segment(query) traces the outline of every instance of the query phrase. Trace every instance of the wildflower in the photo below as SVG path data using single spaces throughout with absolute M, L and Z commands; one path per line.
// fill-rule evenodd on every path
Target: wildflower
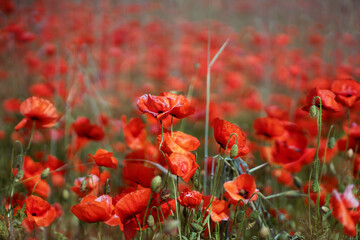
M 233 204 L 237 204 L 240 200 L 242 200 L 247 204 L 248 202 L 255 201 L 257 200 L 257 196 L 256 192 L 259 192 L 256 188 L 255 180 L 254 179 L 251 175 L 247 174 L 241 174 L 233 181 L 224 182 L 225 196 L 229 201 L 229 202 Z M 238 204 L 242 205 L 242 201 Z
M 202 199 L 202 195 L 200 192 L 196 191 L 192 191 L 187 188 L 185 188 L 180 194 L 180 195 L 177 199 L 180 204 L 185 207 L 195 207 L 199 205 L 200 205 Z
M 48 100 L 41 98 L 33 96 L 25 100 L 20 106 L 20 111 L 25 117 L 15 126 L 15 130 L 21 129 L 25 127 L 27 128 L 31 128 L 34 121 L 36 129 L 43 128 L 49 128 L 55 125 L 59 117 L 57 113 L 56 109 L 52 103 Z
M 116 169 L 118 164 L 118 162 L 116 158 L 114 157 L 112 152 L 108 152 L 107 150 L 101 148 L 97 150 L 95 155 L 87 154 L 92 158 L 93 158 L 95 162 L 98 166 L 102 166 Z
M 31 224 L 35 224 L 35 227 L 46 227 L 50 225 L 52 223 L 56 216 L 56 212 L 55 208 L 51 206 L 48 202 L 37 196 L 31 195 L 24 201 L 26 205 L 25 210 L 27 217 L 26 221 Z
M 88 195 L 83 198 L 79 204 L 75 205 L 71 208 L 71 212 L 78 218 L 82 221 L 89 223 L 108 221 L 111 218 L 113 214 L 112 214 L 114 207 L 112 204 L 112 198 L 108 195 L 102 195 L 98 197 L 97 197 L 93 195 Z

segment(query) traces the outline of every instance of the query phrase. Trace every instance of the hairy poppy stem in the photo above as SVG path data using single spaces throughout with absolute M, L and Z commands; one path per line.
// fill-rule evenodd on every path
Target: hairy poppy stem
M 145 227 L 146 217 L 148 210 L 150 206 L 151 201 L 153 194 L 153 192 L 151 192 L 150 197 L 148 201 L 147 205 L 143 219 L 143 230 Z

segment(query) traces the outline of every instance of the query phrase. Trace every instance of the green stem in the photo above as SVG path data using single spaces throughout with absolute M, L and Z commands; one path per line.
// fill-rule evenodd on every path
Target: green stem
M 28 151 L 29 150 L 33 139 L 33 135 L 35 130 L 35 126 L 36 122 L 34 120 L 33 123 L 30 137 L 27 148 L 26 149 L 24 155 L 26 155 Z
M 148 201 L 144 216 L 143 221 L 143 228 L 145 228 L 145 225 L 147 212 L 150 206 L 151 201 L 153 194 L 153 192 L 151 192 L 150 197 Z
M 135 215 L 135 219 L 139 227 L 140 235 L 139 239 L 141 240 L 142 238 L 142 230 L 141 225 L 137 217 Z

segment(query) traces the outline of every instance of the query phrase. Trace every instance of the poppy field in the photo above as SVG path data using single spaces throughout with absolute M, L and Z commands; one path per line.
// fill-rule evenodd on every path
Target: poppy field
M 50 0 L 0 0 L 0 239 L 103 239 L 174 239 L 185 240 L 212 239 L 216 240 L 253 239 L 303 240 L 308 239 L 360 239 L 360 81 L 360 2 L 351 0 L 333 1 L 200 0 L 196 1 L 160 0 L 149 1 L 137 0 L 66 0 L 62 1 Z

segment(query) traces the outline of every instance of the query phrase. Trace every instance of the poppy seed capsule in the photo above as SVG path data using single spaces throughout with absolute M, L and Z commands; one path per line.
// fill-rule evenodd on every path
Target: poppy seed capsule
M 150 216 L 148 217 L 146 222 L 148 226 L 152 228 L 155 224 L 154 217 L 152 215 L 148 215 Z
M 191 228 L 194 232 L 198 233 L 202 232 L 203 229 L 202 226 L 198 225 L 200 224 L 195 223 L 191 223 Z
M 328 213 L 330 210 L 330 208 L 326 206 L 322 206 L 321 209 L 323 213 Z
M 49 175 L 50 174 L 50 170 L 51 169 L 47 168 L 43 170 L 41 174 L 41 178 L 42 180 L 46 179 Z
M 268 228 L 265 226 L 263 224 L 260 230 L 259 234 L 262 239 L 266 239 L 269 235 L 270 233 L 269 228 Z
M 172 234 L 176 233 L 176 232 L 178 225 L 178 221 L 176 220 L 170 220 L 166 222 L 163 231 L 166 234 Z
M 169 189 L 165 189 L 161 192 L 160 197 L 162 201 L 166 201 L 170 196 L 170 190 Z
M 238 146 L 239 145 L 235 144 L 231 147 L 230 154 L 230 158 L 236 158 L 236 157 L 238 154 Z
M 160 186 L 162 182 L 162 178 L 160 176 L 156 176 L 152 179 L 151 184 L 151 190 L 152 192 L 156 192 L 156 191 Z
M 335 137 L 331 137 L 329 140 L 328 144 L 328 148 L 331 149 L 335 146 L 336 142 L 336 141 Z
M 310 108 L 309 113 L 312 118 L 317 118 L 318 114 L 318 107 L 317 109 L 316 105 L 312 105 Z
M 350 148 L 347 152 L 347 156 L 350 160 L 354 155 L 354 153 L 353 149 Z

